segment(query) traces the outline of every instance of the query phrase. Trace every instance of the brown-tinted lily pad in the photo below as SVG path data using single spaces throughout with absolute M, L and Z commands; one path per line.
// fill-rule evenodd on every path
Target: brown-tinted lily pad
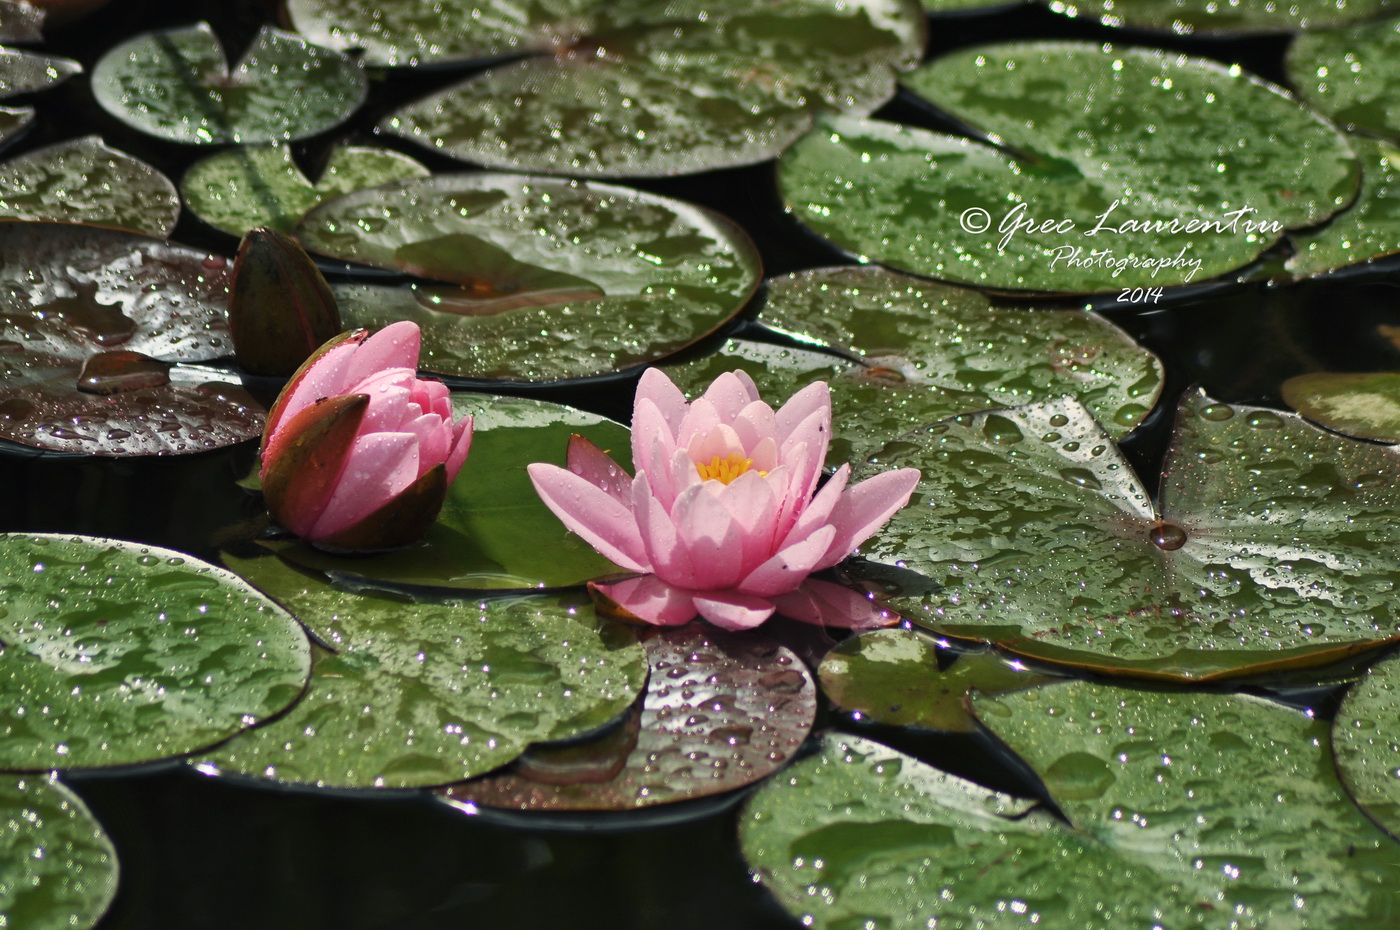
M 815 716 L 815 687 L 804 665 L 788 650 L 754 634 L 726 634 L 699 623 L 679 629 L 659 631 L 643 642 L 652 672 L 642 706 L 609 732 L 579 744 L 533 746 L 506 772 L 449 787 L 441 793 L 449 803 L 533 811 L 626 810 L 703 797 L 749 785 L 782 766 L 804 742 Z
M 1356 373 L 1315 372 L 1293 377 L 1283 383 L 1281 392 L 1285 402 L 1309 419 L 1326 427 L 1349 436 L 1391 443 L 1400 442 L 1400 373 L 1390 372 Z
M 179 218 L 180 200 L 172 182 L 151 165 L 104 144 L 100 136 L 92 135 L 32 150 L 0 165 L 0 217 L 27 220 L 49 220 L 112 226 L 159 237 L 169 235 Z
M 0 224 L 0 437 L 45 450 L 119 456 L 199 452 L 256 437 L 262 431 L 262 407 L 220 371 L 184 364 L 218 358 L 231 352 L 226 316 L 228 276 L 226 259 L 160 240 L 112 230 L 62 224 L 9 222 Z

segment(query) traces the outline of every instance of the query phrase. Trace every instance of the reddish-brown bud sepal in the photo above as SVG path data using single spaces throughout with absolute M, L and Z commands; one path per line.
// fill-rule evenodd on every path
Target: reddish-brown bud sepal
M 342 329 L 337 305 L 325 278 L 296 240 L 274 230 L 262 227 L 250 231 L 243 239 L 234 265 L 229 300 L 229 322 L 237 361 L 244 370 L 255 375 L 286 376 L 297 370 L 314 351 Z

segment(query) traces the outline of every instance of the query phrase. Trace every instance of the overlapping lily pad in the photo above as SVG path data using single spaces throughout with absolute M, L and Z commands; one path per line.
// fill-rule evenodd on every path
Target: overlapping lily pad
M 1337 130 L 1278 90 L 1238 68 L 1157 51 L 1101 45 L 1040 42 L 981 47 L 949 54 L 903 79 L 907 87 L 1003 145 L 1000 149 L 970 140 L 884 123 L 834 116 L 789 150 L 780 161 L 780 183 L 786 203 L 804 224 L 853 254 L 924 275 L 1005 291 L 1105 292 L 1199 282 L 1245 265 L 1280 238 L 1285 230 L 1317 224 L 1354 199 L 1359 177 L 1358 162 Z
M 100 137 L 93 135 L 40 148 L 0 164 L 0 217 L 23 220 L 47 220 L 117 227 L 156 237 L 168 236 L 178 220 L 181 202 L 171 181 L 147 163 L 105 145 Z
M 876 455 L 881 468 L 913 464 L 924 472 L 913 502 L 862 550 L 867 558 L 900 564 L 942 586 L 940 593 L 892 603 L 905 616 L 944 634 L 996 642 L 1016 653 L 1111 673 L 1178 679 L 1214 679 L 1322 664 L 1382 645 L 1400 636 L 1390 594 L 1400 583 L 1400 486 L 1395 481 L 1397 451 L 1324 432 L 1285 412 L 1217 403 L 1196 391 L 1183 399 L 1165 467 L 1159 510 L 1102 429 L 1072 399 L 958 418 L 910 433 Z
M 1349 690 L 1339 709 L 1332 728 L 1332 746 L 1337 758 L 1338 772 L 1348 791 L 1366 813 L 1393 836 L 1400 836 L 1400 747 L 1396 725 L 1400 691 L 1400 660 L 1392 657 L 1375 664 L 1361 681 Z
M 620 424 L 574 409 L 535 400 L 458 394 L 454 398 L 454 416 L 473 415 L 477 436 L 466 463 L 450 489 L 441 514 L 422 542 L 398 551 L 370 556 L 337 557 L 300 542 L 273 542 L 266 544 L 291 562 L 323 572 L 355 587 L 408 588 L 441 588 L 467 591 L 566 587 L 577 585 L 605 574 L 623 571 L 565 528 L 540 500 L 524 468 L 533 461 L 564 465 L 570 435 L 584 435 L 602 449 L 629 449 L 629 431 Z
M 267 226 L 290 234 L 305 213 L 325 201 L 356 191 L 430 173 L 415 159 L 389 149 L 360 146 L 336 147 L 323 171 L 314 185 L 294 162 L 288 146 L 277 146 L 241 148 L 217 154 L 194 164 L 181 181 L 182 194 L 191 212 L 210 225 L 239 237 L 258 226 Z
M 650 679 L 643 705 L 634 708 L 622 725 L 588 742 L 533 748 L 505 772 L 445 789 L 442 796 L 450 803 L 532 811 L 591 810 L 626 810 L 709 796 L 751 784 L 781 767 L 805 741 L 816 712 L 815 686 L 803 663 L 789 650 L 753 633 L 735 635 L 694 624 L 679 629 L 658 631 L 642 642 L 650 664 Z
M 1400 152 L 1391 144 L 1353 135 L 1350 140 L 1361 159 L 1363 174 L 1360 191 L 1355 202 L 1345 211 L 1320 228 L 1289 234 L 1295 252 L 1285 262 L 1286 270 L 1299 277 L 1315 276 L 1375 259 L 1400 253 Z
M 22 134 L 34 120 L 35 112 L 30 108 L 20 108 L 0 107 L 0 147 L 7 145 Z
M 127 543 L 71 537 L 5 535 L 0 538 L 0 670 L 7 701 L 0 715 L 0 769 L 25 771 L 116 766 L 175 756 L 203 749 L 282 710 L 299 696 L 310 670 L 310 647 L 295 620 L 233 575 L 173 551 Z
M 115 849 L 104 831 L 77 796 L 49 776 L 0 777 L 0 925 L 29 930 L 83 930 L 94 926 L 110 905 L 116 892 L 118 870 Z
M 762 275 L 758 254 L 742 230 L 723 217 L 678 201 L 619 187 L 516 175 L 473 173 L 437 176 L 348 195 L 311 211 L 297 230 L 308 249 L 337 258 L 418 275 L 425 280 L 411 287 L 343 286 L 335 289 L 346 325 L 381 326 L 398 319 L 411 319 L 423 329 L 422 368 L 442 374 L 470 378 L 531 382 L 581 378 L 645 364 L 687 346 L 730 320 L 748 300 Z
M 247 560 L 225 557 L 225 562 L 289 608 L 336 652 L 317 650 L 309 692 L 299 704 L 278 720 L 237 737 L 198 761 L 203 771 L 254 776 L 284 783 L 352 788 L 403 788 L 445 784 L 482 774 L 514 759 L 532 742 L 565 739 L 595 730 L 624 711 L 645 684 L 646 659 L 628 631 L 613 627 L 597 630 L 591 608 L 579 601 L 543 596 L 471 603 L 419 603 L 346 593 L 289 567 L 275 557 Z
M 1090 17 L 1106 25 L 1163 31 L 1178 35 L 1219 36 L 1288 33 L 1304 30 L 1322 30 L 1371 19 L 1393 6 L 1392 0 L 1295 0 L 1286 4 L 1263 0 L 1238 0 L 1228 3 L 1219 3 L 1212 0 L 1132 0 L 1126 3 L 1109 0 L 1088 0 L 1084 2 L 1065 2 L 1061 0 L 1042 0 L 1054 9 L 1071 17 Z
M 993 651 L 958 655 L 949 668 L 940 668 L 938 649 L 928 637 L 909 631 L 893 629 L 869 631 L 845 640 L 833 647 L 823 659 L 819 671 L 823 692 L 838 707 L 874 723 L 917 727 L 940 732 L 971 733 L 977 728 L 966 699 L 970 691 L 995 693 L 1035 686 L 1054 679 L 1028 671 L 1021 663 L 1008 661 Z
M 1295 711 L 1240 696 L 1132 692 L 1081 682 L 974 700 L 980 718 L 1033 768 L 1070 822 L 1068 826 L 1024 802 L 975 786 L 872 742 L 833 735 L 820 756 L 804 761 L 753 797 L 740 831 L 745 855 L 774 895 L 806 925 L 824 928 L 866 926 L 959 928 L 1029 926 L 1090 928 L 1220 926 L 1299 928 L 1321 926 L 1387 927 L 1399 902 L 1400 849 L 1357 812 L 1336 781 L 1325 746 L 1325 724 Z
M 263 408 L 223 373 L 189 364 L 231 354 L 226 315 L 228 276 L 226 259 L 156 239 L 113 230 L 51 223 L 0 222 L 0 437 L 46 450 L 119 456 L 200 452 L 256 437 L 262 430 Z
M 496 168 L 599 177 L 674 175 L 762 161 L 774 156 L 811 125 L 812 112 L 837 111 L 867 114 L 894 95 L 896 71 L 915 66 L 923 45 L 923 22 L 917 5 L 907 0 L 787 0 L 758 7 L 738 2 L 647 6 L 585 3 L 566 11 L 498 2 L 473 17 L 470 29 L 439 13 L 430 21 L 424 4 L 404 4 L 387 15 L 331 0 L 291 3 L 292 20 L 310 36 L 344 47 L 363 46 L 372 60 L 399 63 L 428 59 L 479 58 L 537 50 L 546 53 L 498 67 L 401 109 L 382 124 L 385 129 L 461 159 Z
M 1281 390 L 1284 401 L 1309 419 L 1326 427 L 1349 436 L 1391 443 L 1400 442 L 1400 373 L 1390 372 L 1358 373 L 1316 372 L 1293 377 L 1283 383 Z
M 1400 105 L 1395 102 L 1400 89 L 1400 70 L 1395 66 L 1400 52 L 1400 20 L 1392 19 L 1343 30 L 1323 31 L 1297 37 L 1290 48 L 1285 63 L 1290 78 L 1302 97 L 1327 114 L 1344 128 L 1400 138 Z M 1377 12 L 1387 4 L 1370 0 L 1357 13 L 1370 8 Z
M 285 142 L 309 137 L 340 124 L 363 103 L 368 89 L 360 66 L 341 53 L 306 42 L 299 37 L 265 25 L 237 65 L 230 69 L 222 46 L 206 22 L 192 26 L 141 35 L 113 47 L 99 60 L 92 77 L 93 96 L 111 115 L 138 130 L 168 141 L 193 144 Z
M 769 281 L 759 321 L 795 339 L 828 350 L 820 352 L 731 340 L 715 354 L 669 370 L 690 393 L 698 393 L 719 373 L 741 367 L 754 377 L 765 397 L 786 397 L 813 380 L 828 380 L 833 400 L 833 441 L 828 461 L 860 461 L 893 437 L 914 427 L 961 413 L 1073 394 L 1089 407 L 1116 439 L 1130 432 L 1154 407 L 1162 385 L 1162 363 L 1115 326 L 1092 312 L 996 308 L 977 291 L 931 283 L 872 266 L 809 270 Z

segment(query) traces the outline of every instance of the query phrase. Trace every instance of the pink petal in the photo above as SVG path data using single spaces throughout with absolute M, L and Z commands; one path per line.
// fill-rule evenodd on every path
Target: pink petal
M 703 618 L 723 629 L 733 631 L 751 629 L 761 624 L 776 611 L 775 605 L 766 599 L 730 591 L 719 591 L 693 595 L 693 604 Z
M 613 583 L 590 583 L 590 589 L 613 603 L 637 619 L 656 625 L 671 626 L 683 625 L 695 617 L 696 611 L 690 592 L 667 585 L 653 575 L 644 575 L 640 577 Z
M 405 431 L 413 433 L 419 446 L 419 476 L 431 468 L 446 461 L 453 438 L 452 427 L 435 414 L 427 414 L 416 418 L 406 425 Z
M 323 398 L 345 393 L 345 373 L 360 343 L 353 338 L 349 338 L 328 351 L 308 370 L 304 372 L 300 380 L 285 387 L 283 391 L 291 391 L 278 413 L 278 420 L 269 422 L 266 427 L 269 436 L 275 433 L 282 422 L 287 421 L 298 412 Z
M 776 434 L 776 417 L 771 407 L 761 401 L 756 401 L 747 405 L 732 421 L 732 425 L 739 437 L 744 449 L 749 450 L 749 455 L 765 440 L 774 441 Z M 763 468 L 771 467 L 764 464 Z
M 678 448 L 686 448 L 696 436 L 703 436 L 721 425 L 722 421 L 714 405 L 706 397 L 701 397 L 690 405 L 675 433 L 675 442 Z
M 700 398 L 713 406 L 722 422 L 732 423 L 746 406 L 759 400 L 759 393 L 750 375 L 740 369 L 718 375 Z
M 736 455 L 742 460 L 746 458 L 744 447 L 736 431 L 726 424 L 720 424 L 706 432 L 694 434 L 686 445 L 686 451 L 692 463 L 699 465 L 707 465 L 717 458 L 722 461 Z
M 564 468 L 544 463 L 532 463 L 526 468 L 537 492 L 544 502 L 567 527 L 616 564 L 629 570 L 645 572 L 651 569 L 632 511 L 604 491 Z
M 676 450 L 672 427 L 667 422 L 663 413 L 656 404 L 647 398 L 642 398 L 634 407 L 631 431 L 632 458 L 635 472 L 647 472 L 652 478 L 654 492 L 669 503 L 674 500 L 675 494 L 670 462 Z
M 689 589 L 695 588 L 695 573 L 688 549 L 681 543 L 679 534 L 664 504 L 652 495 L 647 474 L 640 474 L 632 485 L 632 509 L 655 575 L 668 584 Z
M 703 484 L 688 488 L 677 500 L 670 515 L 689 556 L 698 589 L 724 589 L 734 587 L 747 572 L 743 562 L 742 532 L 734 519 L 718 498 Z
M 797 427 L 809 418 L 815 413 L 820 413 L 824 408 L 826 418 L 829 424 L 831 406 L 829 389 L 825 381 L 816 381 L 794 394 L 782 407 L 776 411 L 777 437 L 780 445 L 785 445 Z
M 878 474 L 846 490 L 838 501 L 831 514 L 831 521 L 838 535 L 818 567 L 825 568 L 837 564 L 871 536 L 898 510 L 907 504 L 920 478 L 918 469 L 904 468 Z
M 781 541 L 781 545 L 788 546 L 808 537 L 816 530 L 830 523 L 830 517 L 846 488 L 850 472 L 850 464 L 843 464 L 821 488 L 802 512 Z
M 370 398 L 361 427 L 360 433 L 406 431 L 405 426 L 423 412 L 420 407 L 410 404 L 412 373 L 405 369 L 397 369 L 359 383 L 351 393 L 364 393 Z
M 398 321 L 380 329 L 360 344 L 346 372 L 347 381 L 359 381 L 385 369 L 404 368 L 416 371 L 420 352 L 421 334 L 418 325 L 409 321 Z
M 794 471 L 794 491 L 808 497 L 815 487 L 826 456 L 831 434 L 829 411 L 820 411 L 813 414 L 796 426 L 790 435 L 779 445 L 779 456 L 783 462 L 793 462 L 797 456 L 796 449 L 804 445 L 809 449 L 810 457 L 804 460 L 806 468 L 800 472 Z
M 737 587 L 745 593 L 768 597 L 792 592 L 802 584 L 828 549 L 835 534 L 834 527 L 824 526 L 807 538 L 780 551 L 754 569 Z
M 773 599 L 779 612 L 793 619 L 818 625 L 862 629 L 888 626 L 898 621 L 898 615 L 882 608 L 873 600 L 858 591 L 818 579 L 810 579 L 796 591 Z
M 595 444 L 581 435 L 575 434 L 570 437 L 567 452 L 567 466 L 568 470 L 603 490 L 626 507 L 631 501 L 632 478 L 617 463 Z
M 662 370 L 655 368 L 648 368 L 643 373 L 637 387 L 634 402 L 634 410 L 645 400 L 650 401 L 661 415 L 662 421 L 668 425 L 673 436 L 679 427 L 688 405 L 683 394 Z
M 715 496 L 729 513 L 740 531 L 744 564 L 756 565 L 768 558 L 774 550 L 772 532 L 778 508 L 778 498 L 769 480 L 758 472 L 751 470 L 741 475 L 728 485 L 719 487 Z
M 418 447 L 414 435 L 402 432 L 382 433 L 357 435 L 338 483 L 307 538 L 318 539 L 333 535 L 359 521 L 401 492 L 418 477 Z
M 453 442 L 445 460 L 446 477 L 449 484 L 454 481 L 463 465 L 468 454 L 474 433 L 474 420 L 472 416 L 466 415 L 453 426 Z

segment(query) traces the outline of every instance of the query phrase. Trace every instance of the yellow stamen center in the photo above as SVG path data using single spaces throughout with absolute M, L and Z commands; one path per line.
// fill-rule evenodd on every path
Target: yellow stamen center
M 727 485 L 750 469 L 753 463 L 753 459 L 741 457 L 739 453 L 733 453 L 723 459 L 716 454 L 708 463 L 696 462 L 697 471 L 702 480 L 717 480 Z M 759 471 L 760 477 L 767 474 L 763 471 Z

